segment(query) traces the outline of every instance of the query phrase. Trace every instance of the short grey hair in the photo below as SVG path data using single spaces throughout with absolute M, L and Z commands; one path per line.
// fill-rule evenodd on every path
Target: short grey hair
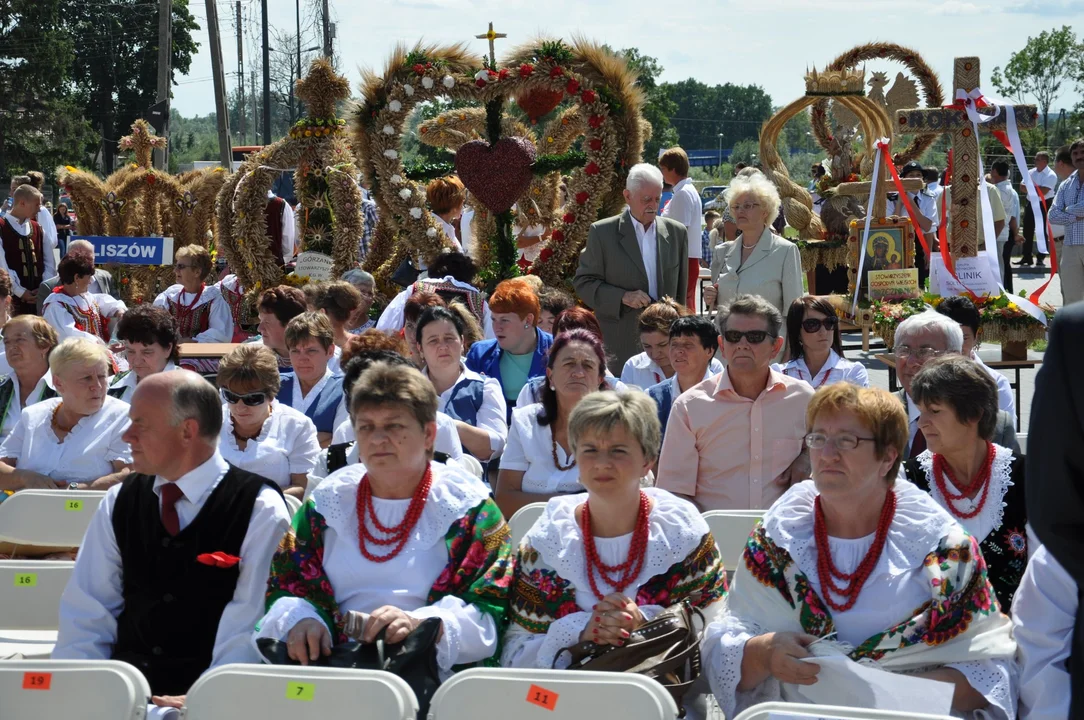
M 82 337 L 72 337 L 63 341 L 53 349 L 49 356 L 49 368 L 53 375 L 65 375 L 71 368 L 81 366 L 101 366 L 106 368 L 107 372 L 110 366 L 110 358 L 104 345 Z
M 716 318 L 717 325 L 720 335 L 726 331 L 726 325 L 730 316 L 735 314 L 762 317 L 767 323 L 769 333 L 774 337 L 779 337 L 783 323 L 783 317 L 779 309 L 759 295 L 743 294 L 738 296 L 728 304 L 719 308 Z
M 726 191 L 725 199 L 728 206 L 732 206 L 738 197 L 750 196 L 760 203 L 766 215 L 766 225 L 771 226 L 778 216 L 781 202 L 780 196 L 776 187 L 763 173 L 758 171 L 747 175 L 740 175 L 732 180 Z M 740 172 L 743 173 L 750 168 L 745 168 Z M 735 212 L 732 207 L 731 213 Z
M 587 433 L 610 433 L 615 427 L 622 426 L 638 441 L 647 459 L 654 460 L 658 458 L 662 442 L 662 434 L 656 405 L 645 393 L 636 390 L 624 392 L 602 391 L 589 393 L 576 405 L 569 416 L 567 432 L 572 454 L 576 453 L 578 444 Z
M 368 272 L 360 269 L 354 268 L 343 273 L 340 279 L 350 283 L 356 286 L 360 285 L 375 286 L 375 278 Z
M 654 187 L 663 188 L 664 184 L 662 173 L 656 166 L 645 163 L 640 163 L 633 166 L 629 171 L 626 181 L 625 189 L 631 192 L 644 186 L 650 185 Z
M 187 370 L 170 371 L 174 376 L 170 385 L 171 407 L 171 424 L 175 427 L 189 419 L 195 419 L 199 428 L 200 437 L 216 446 L 222 426 L 222 403 L 219 392 L 213 385 L 197 373 Z
M 954 320 L 929 308 L 921 313 L 910 316 L 897 326 L 894 337 L 894 342 L 896 346 L 907 344 L 909 338 L 931 329 L 939 330 L 946 344 L 946 352 L 962 353 L 963 343 L 963 334 L 959 324 Z
M 66 253 L 67 255 L 80 254 L 80 252 L 88 254 L 93 258 L 95 254 L 95 249 L 93 245 L 90 241 L 80 239 L 71 241 L 68 245 Z

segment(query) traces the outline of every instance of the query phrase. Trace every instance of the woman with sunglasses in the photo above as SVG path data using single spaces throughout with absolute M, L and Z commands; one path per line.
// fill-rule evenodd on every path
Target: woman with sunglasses
M 213 267 L 213 262 L 207 249 L 195 244 L 180 247 L 176 252 L 173 268 L 177 284 L 171 286 L 156 297 L 154 305 L 166 309 L 173 316 L 180 342 L 227 343 L 233 338 L 234 322 L 229 306 L 216 285 L 208 286 L 205 282 Z
M 704 637 L 704 664 L 714 693 L 726 717 L 732 717 L 751 704 L 770 701 L 810 702 L 804 686 L 816 685 L 817 698 L 849 696 L 864 691 L 841 676 L 803 658 L 830 656 L 875 664 L 879 670 L 952 684 L 951 713 L 957 717 L 1016 718 L 1016 676 L 1010 619 L 999 611 L 978 542 L 929 495 L 898 475 L 907 439 L 908 419 L 902 405 L 886 391 L 839 383 L 818 390 L 806 408 L 806 442 L 812 462 L 812 479 L 792 486 L 768 511 L 750 535 L 727 597 L 727 616 L 709 625 Z M 925 698 L 915 698 L 913 707 L 926 709 Z
M 217 381 L 224 403 L 219 449 L 223 457 L 233 465 L 267 478 L 278 484 L 285 494 L 303 498 L 309 474 L 315 468 L 320 452 L 315 424 L 307 416 L 287 405 L 274 401 L 281 386 L 277 360 L 270 348 L 255 344 L 242 344 L 223 357 L 219 365 Z
M 815 389 L 838 382 L 846 381 L 862 387 L 869 387 L 868 373 L 864 367 L 843 357 L 838 317 L 832 304 L 827 298 L 806 295 L 791 302 L 786 319 L 789 359 L 782 372 L 790 377 L 805 381 Z

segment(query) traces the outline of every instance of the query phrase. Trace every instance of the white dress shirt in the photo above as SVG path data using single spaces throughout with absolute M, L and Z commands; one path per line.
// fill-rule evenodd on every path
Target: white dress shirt
M 194 308 L 210 303 L 211 307 L 207 330 L 199 333 L 192 337 L 192 342 L 211 343 L 228 343 L 232 341 L 234 324 L 231 311 L 219 288 L 214 285 L 206 285 L 198 296 L 185 292 L 182 284 L 175 284 L 158 295 L 153 304 L 168 311 L 170 301 L 185 307 L 195 302 Z
M 644 390 L 667 379 L 660 366 L 649 358 L 646 352 L 642 352 L 628 359 L 623 367 L 620 380 L 627 386 L 632 386 Z M 709 364 L 709 374 L 716 375 L 723 371 L 723 365 L 719 360 L 713 357 Z
M 109 490 L 95 512 L 79 553 L 72 576 L 61 598 L 58 639 L 52 657 L 56 659 L 94 660 L 111 658 L 117 634 L 117 618 L 123 608 L 123 566 L 113 527 L 112 516 L 117 496 L 123 485 L 116 485 Z M 290 523 L 290 515 L 284 501 L 274 489 L 264 486 L 257 496 L 241 548 L 240 574 L 233 597 L 220 616 L 210 667 L 233 663 L 258 663 L 262 660 L 251 640 L 252 629 L 263 613 L 271 559 Z M 183 494 L 176 504 L 180 530 L 184 529 L 196 518 L 214 489 L 227 473 L 229 466 L 216 450 L 210 459 L 175 481 Z M 160 488 L 168 481 L 158 476 L 154 483 L 154 492 L 160 496 Z
M 1056 187 L 1058 183 L 1057 176 L 1053 169 L 1049 165 L 1041 171 L 1036 168 L 1031 168 L 1028 173 L 1037 190 L 1041 187 L 1049 188 L 1048 192 L 1044 193 L 1044 198 L 1048 201 L 1054 197 Z
M 699 259 L 703 256 L 701 247 L 703 218 L 702 202 L 691 179 L 685 178 L 673 186 L 673 195 L 662 212 L 662 216 L 675 220 L 686 226 L 688 233 L 688 259 Z
M 289 202 L 284 201 L 284 205 L 282 213 L 282 240 L 281 244 L 283 256 L 285 262 L 290 262 L 295 255 L 297 231 L 296 218 L 295 213 Z
M 113 391 L 119 388 L 123 388 L 123 392 L 115 398 L 130 405 L 132 396 L 138 383 L 138 379 L 135 371 L 127 371 L 122 375 L 119 373 L 111 379 L 110 386 L 110 390 Z M 169 372 L 178 368 L 171 360 L 167 362 L 162 372 Z
M 1008 241 L 1009 237 L 1009 223 L 1012 218 L 1016 218 L 1019 224 L 1020 218 L 1020 199 L 1018 194 L 1012 185 L 1011 180 L 1007 179 L 995 184 L 1001 198 L 1004 207 L 1006 220 L 1005 224 L 997 238 L 997 242 L 1001 245 Z
M 19 470 L 31 470 L 65 482 L 89 482 L 113 473 L 113 461 L 130 464 L 132 460 L 130 448 L 120 437 L 128 426 L 129 405 L 106 395 L 101 410 L 80 419 L 63 441 L 58 440 L 51 423 L 54 412 L 61 403 L 61 398 L 53 398 L 36 404 L 22 411 L 19 421 L 0 446 L 0 457 L 16 459 Z
M 648 282 L 648 293 L 652 300 L 659 300 L 657 273 L 657 249 L 656 224 L 653 220 L 650 226 L 646 228 L 635 218 L 631 218 L 644 264 Z
M 223 421 L 219 442 L 220 453 L 226 461 L 247 471 L 271 480 L 284 489 L 291 485 L 291 474 L 309 474 L 316 466 L 320 451 L 316 428 L 312 420 L 297 410 L 274 401 L 271 406 L 271 415 L 264 423 L 258 436 L 247 441 L 244 450 L 240 449 L 238 441 L 233 432 L 234 425 L 228 404 L 223 404 Z
M 104 340 L 96 334 L 77 328 L 75 315 L 69 307 L 85 313 L 91 313 L 92 304 L 97 306 L 100 317 L 105 325 L 105 319 L 114 317 L 119 313 L 124 313 L 127 309 L 125 303 L 106 294 L 93 294 L 88 292 L 72 297 L 62 292 L 53 292 L 44 301 L 42 313 L 44 318 L 57 332 L 61 341 L 70 337 L 80 337 L 99 344 L 104 344 Z
M 452 386 L 438 396 L 438 410 L 445 414 L 455 386 L 466 380 L 479 380 L 483 382 L 483 398 L 481 407 L 478 409 L 475 426 L 486 431 L 490 438 L 491 455 L 487 458 L 479 458 L 484 461 L 492 458 L 500 453 L 504 447 L 508 433 L 507 420 L 507 406 L 500 381 L 495 378 L 488 378 L 468 369 L 461 363 L 459 376 Z M 425 371 L 427 378 L 429 372 Z
M 443 231 L 453 243 L 454 247 L 457 252 L 463 252 L 463 247 L 458 237 L 454 226 L 450 223 L 444 220 L 434 213 L 433 216 L 437 221 Z
M 51 278 L 57 275 L 57 261 L 55 251 L 58 246 L 58 239 L 56 226 L 51 213 L 45 207 L 41 207 L 36 218 L 43 231 L 43 255 L 44 270 L 43 279 Z
M 0 441 L 8 437 L 15 425 L 19 422 L 23 408 L 20 398 L 21 394 L 19 379 L 16 373 L 12 372 L 9 376 L 14 385 L 11 398 L 6 408 L 0 408 Z M 45 375 L 37 382 L 27 399 L 27 408 L 44 400 L 46 388 L 53 389 L 51 371 L 46 371 Z
M 830 348 L 828 359 L 814 378 L 806 362 L 804 356 L 795 360 L 789 361 L 780 371 L 790 377 L 803 380 L 816 390 L 823 386 L 845 381 L 860 387 L 869 388 L 868 373 L 862 365 L 845 359 Z
M 552 425 L 540 426 L 537 419 L 538 412 L 542 409 L 542 404 L 532 404 L 522 407 L 516 407 L 513 411 L 507 443 L 500 459 L 500 469 L 524 472 L 521 488 L 523 492 L 548 494 L 578 492 L 584 491 L 579 481 L 579 469 L 575 466 L 561 471 L 554 463 Z M 556 448 L 556 454 L 561 466 L 568 466 L 574 459 L 558 444 Z

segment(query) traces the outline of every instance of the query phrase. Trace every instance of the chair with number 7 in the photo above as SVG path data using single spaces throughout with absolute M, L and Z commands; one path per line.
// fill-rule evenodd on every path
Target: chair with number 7
M 107 660 L 89 661 L 18 660 L 0 662 L 0 715 L 5 720 L 44 720 L 56 718 L 108 718 L 112 720 L 139 720 L 146 716 L 146 704 L 151 692 L 146 680 L 136 668 L 123 662 Z
M 314 667 L 243 664 L 231 664 L 207 670 L 191 687 L 186 698 L 185 720 L 235 720 L 243 717 L 264 720 L 326 720 L 330 718 L 363 717 L 384 720 L 416 720 L 418 702 L 413 692 L 403 679 L 383 671 Z
M 504 720 L 512 716 L 520 720 L 578 720 L 589 717 L 619 718 L 623 720 L 676 720 L 679 709 L 670 694 L 661 684 L 646 676 L 630 673 L 521 669 L 475 668 L 459 672 L 441 685 L 433 697 L 428 720 Z

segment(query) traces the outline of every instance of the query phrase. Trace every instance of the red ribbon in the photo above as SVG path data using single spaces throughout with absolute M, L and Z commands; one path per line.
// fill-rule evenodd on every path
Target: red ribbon
M 991 134 L 995 137 L 1008 149 L 1011 155 L 1012 150 L 1010 142 L 1006 132 L 1002 130 L 991 130 Z M 966 112 L 966 105 L 962 100 L 958 100 L 952 104 L 943 106 L 944 109 L 951 109 Z M 984 97 L 980 95 L 975 101 L 976 108 L 986 108 L 991 105 L 986 101 Z
M 890 157 L 887 145 L 878 145 L 882 154 L 882 161 L 889 169 L 894 183 L 912 223 L 915 233 L 919 240 L 928 259 L 930 256 L 930 250 L 917 219 L 918 214 L 912 203 L 910 198 L 903 186 L 902 181 L 895 166 Z

